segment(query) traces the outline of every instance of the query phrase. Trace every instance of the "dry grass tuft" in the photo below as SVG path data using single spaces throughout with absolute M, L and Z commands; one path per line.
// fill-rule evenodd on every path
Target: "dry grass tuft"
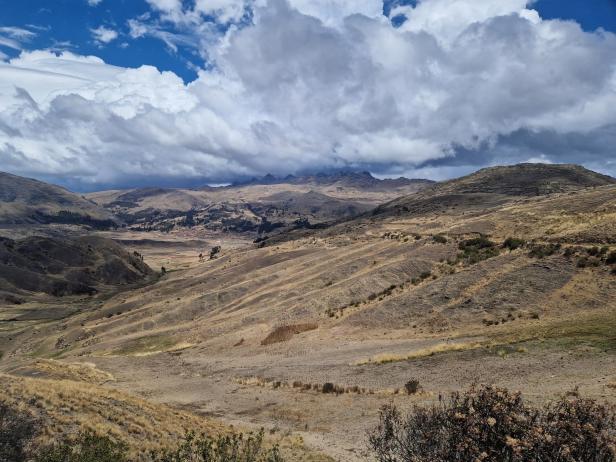
M 387 353 L 376 355 L 366 360 L 359 361 L 354 365 L 379 364 L 384 364 L 394 362 L 405 361 L 424 358 L 438 354 L 445 353 L 465 351 L 478 349 L 484 347 L 485 344 L 478 342 L 465 342 L 463 343 L 440 343 L 431 347 L 417 350 L 404 354 L 397 354 Z
M 108 434 L 116 439 L 125 441 L 132 449 L 131 460 L 143 460 L 149 451 L 172 446 L 190 430 L 200 431 L 217 434 L 225 431 L 224 427 L 187 412 L 176 410 L 167 406 L 153 403 L 113 390 L 89 383 L 61 380 L 27 378 L 0 374 L 0 388 L 4 391 L 0 399 L 11 405 L 24 408 L 41 420 L 44 431 L 40 438 L 43 443 L 60 440 L 82 429 L 90 430 L 98 434 Z

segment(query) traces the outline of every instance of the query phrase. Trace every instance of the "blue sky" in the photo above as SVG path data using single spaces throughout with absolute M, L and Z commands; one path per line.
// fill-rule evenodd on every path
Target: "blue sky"
M 176 52 L 159 39 L 151 37 L 130 38 L 128 24 L 129 20 L 152 12 L 146 0 L 103 0 L 98 5 L 90 6 L 86 0 L 22 0 L 0 0 L 0 26 L 14 26 L 26 28 L 36 32 L 37 36 L 23 45 L 28 49 L 50 48 L 60 50 L 67 49 L 82 54 L 92 54 L 100 57 L 110 64 L 127 67 L 135 67 L 145 64 L 153 65 L 161 70 L 171 70 L 187 81 L 195 80 L 196 74 L 194 66 L 201 67 L 208 64 L 191 47 L 180 46 Z M 538 0 L 532 7 L 540 12 L 541 16 L 547 19 L 572 19 L 579 23 L 587 30 L 594 30 L 600 27 L 616 32 L 616 0 Z M 120 36 L 107 44 L 100 44 L 95 41 L 91 31 L 101 26 L 117 31 Z M 385 0 L 383 6 L 384 13 L 388 15 L 394 5 L 414 5 L 413 0 Z M 18 55 L 18 50 L 0 46 L 0 50 L 10 56 Z M 180 32 L 176 27 L 168 26 L 171 31 Z
M 63 184 L 77 190 L 154 185 L 178 186 L 227 182 L 268 173 L 282 175 L 343 169 L 366 170 L 383 177 L 451 178 L 485 166 L 523 162 L 575 163 L 616 176 L 616 0 L 389 0 L 279 0 L 0 0 L 0 169 Z

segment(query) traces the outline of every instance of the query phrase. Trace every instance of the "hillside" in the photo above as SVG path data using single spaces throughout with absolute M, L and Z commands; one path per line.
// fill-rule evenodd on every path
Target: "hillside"
M 177 189 L 145 188 L 125 191 L 105 191 L 88 194 L 87 197 L 125 221 L 132 230 L 168 231 L 195 227 L 217 232 L 245 233 L 254 237 L 264 233 L 281 233 L 288 230 L 308 228 L 339 220 L 352 218 L 394 198 L 421 190 L 434 182 L 426 180 L 410 180 L 402 178 L 394 180 L 379 180 L 366 173 L 345 172 L 347 173 L 323 174 L 301 177 L 289 176 L 282 179 L 270 176 L 226 187 L 205 187 L 197 190 Z
M 81 302 L 63 315 L 46 316 L 49 305 L 11 307 L 11 322 L 0 323 L 0 370 L 12 373 L 30 371 L 32 358 L 52 358 L 63 364 L 90 363 L 117 379 L 107 386 L 211 416 L 228 423 L 245 424 L 301 437 L 307 446 L 344 462 L 365 460 L 365 452 L 356 446 L 377 419 L 380 406 L 392 402 L 403 408 L 439 402 L 439 398 L 475 383 L 490 383 L 521 391 L 533 402 L 544 402 L 576 388 L 585 396 L 616 402 L 616 185 L 612 179 L 572 166 L 523 165 L 486 170 L 425 189 L 355 218 L 321 229 L 283 232 L 266 246 L 225 243 L 215 259 L 199 258 L 200 246 L 175 248 L 173 232 L 153 250 L 144 249 L 144 261 L 168 261 L 171 269 L 153 284 Z M 328 201 L 315 192 L 277 191 L 275 185 L 247 187 L 278 204 L 305 210 Z M 417 394 L 406 395 L 403 387 L 413 379 L 420 385 Z M 114 233 L 114 237 L 137 234 L 125 230 Z M 228 189 L 246 195 L 248 189 Z
M 147 281 L 154 278 L 154 273 L 142 260 L 138 254 L 131 254 L 112 240 L 96 237 L 68 238 L 30 237 L 25 239 L 15 240 L 0 237 L 0 302 L 6 301 L 20 304 L 22 299 L 39 293 L 43 293 L 57 297 L 72 295 L 94 295 L 102 286 L 119 286 Z
M 0 225 L 47 224 L 51 223 L 70 224 L 84 224 L 96 228 L 109 228 L 116 225 L 112 215 L 94 203 L 63 188 L 35 180 L 0 172 Z
M 399 198 L 378 208 L 374 214 L 396 214 L 405 213 L 410 214 L 428 212 L 459 207 L 468 209 L 487 208 L 501 205 L 515 198 L 524 198 L 571 192 L 589 188 L 616 184 L 616 179 L 586 169 L 578 165 L 530 164 L 520 164 L 512 166 L 502 166 L 483 169 L 467 176 L 434 185 L 416 194 Z

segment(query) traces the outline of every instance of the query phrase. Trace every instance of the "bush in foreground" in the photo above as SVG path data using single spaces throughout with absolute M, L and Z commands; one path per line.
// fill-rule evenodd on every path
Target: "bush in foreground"
M 154 454 L 152 459 L 158 462 L 283 462 L 277 447 L 266 448 L 263 443 L 263 430 L 258 433 L 224 435 L 216 438 L 205 435 L 197 436 L 193 434 L 189 434 L 179 448 L 172 451 L 166 451 L 160 454 Z
M 37 451 L 33 462 L 128 462 L 128 447 L 122 442 L 116 441 L 107 436 L 98 435 L 90 431 L 84 431 L 73 441 L 69 441 L 41 448 Z
M 369 435 L 369 444 L 379 462 L 465 462 L 472 461 L 495 462 L 535 462 L 539 461 L 562 462 L 613 462 L 616 457 L 616 417 L 614 409 L 572 394 L 542 408 L 534 408 L 526 405 L 519 393 L 510 393 L 506 390 L 487 386 L 473 389 L 463 394 L 454 393 L 448 401 L 432 408 L 416 408 L 406 416 L 402 415 L 394 405 L 382 407 L 379 424 Z
M 42 433 L 42 422 L 23 411 L 0 401 L 0 462 L 132 462 L 134 459 L 127 444 L 111 436 L 98 434 L 89 430 L 83 430 L 76 435 L 50 445 L 37 445 L 36 437 Z M 194 433 L 189 433 L 177 447 L 164 449 L 150 454 L 144 459 L 153 462 L 283 462 L 277 446 L 269 446 L 264 443 L 264 433 L 262 429 L 259 433 L 232 433 L 214 437 L 203 434 L 198 436 Z

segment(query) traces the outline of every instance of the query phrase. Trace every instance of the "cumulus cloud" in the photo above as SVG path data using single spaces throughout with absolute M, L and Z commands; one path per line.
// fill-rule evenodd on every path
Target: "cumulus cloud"
M 118 38 L 118 31 L 114 30 L 101 25 L 101 26 L 90 30 L 93 37 L 96 42 L 100 44 L 107 44 Z
M 82 183 L 127 185 L 145 178 L 204 178 L 221 182 L 238 176 L 344 167 L 366 168 L 379 174 L 426 173 L 436 178 L 470 170 L 470 166 L 538 159 L 582 162 L 616 174 L 612 145 L 616 135 L 616 36 L 607 32 L 585 33 L 576 23 L 543 20 L 522 0 L 428 0 L 392 12 L 409 18 L 400 28 L 393 27 L 370 2 L 264 0 L 255 4 L 251 23 L 227 29 L 221 39 L 193 45 L 211 59 L 213 65 L 187 85 L 177 75 L 146 66 L 136 69 L 113 67 L 98 58 L 65 53 L 31 52 L 0 65 L 0 155 L 16 173 L 67 176 Z M 188 10 L 176 0 L 149 0 L 150 5 L 170 21 L 183 21 L 198 8 L 198 1 Z M 131 32 L 135 36 L 152 33 L 144 16 Z M 449 9 L 463 2 L 469 9 L 452 14 Z M 235 2 L 209 2 L 209 7 L 228 6 Z
M 94 7 L 100 4 L 103 0 L 87 0 L 87 2 L 90 6 Z

